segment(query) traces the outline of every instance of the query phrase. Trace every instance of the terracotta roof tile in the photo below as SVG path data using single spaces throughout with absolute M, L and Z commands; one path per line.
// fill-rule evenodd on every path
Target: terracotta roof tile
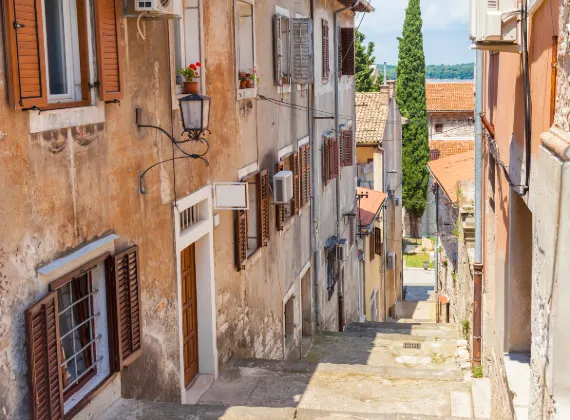
M 359 210 L 359 214 L 361 225 L 366 226 L 370 225 L 379 211 L 381 207 L 387 196 L 385 193 L 370 189 L 359 187 L 357 189 L 357 194 L 361 195 L 368 193 L 368 197 L 360 199 Z
M 429 162 L 428 166 L 435 179 L 443 189 L 452 202 L 456 203 L 458 199 L 457 194 L 457 187 L 459 182 L 474 180 L 474 150 L 468 152 Z
M 355 93 L 356 117 L 356 144 L 380 144 L 383 138 L 389 111 L 389 91 L 383 91 L 379 92 Z
M 430 160 L 433 161 L 440 159 L 474 150 L 474 140 L 459 140 L 448 139 L 444 140 L 432 140 L 429 142 L 430 150 Z
M 426 83 L 426 94 L 427 108 L 428 112 L 455 111 L 473 111 L 475 107 L 474 92 L 474 82 L 454 82 L 452 83 Z

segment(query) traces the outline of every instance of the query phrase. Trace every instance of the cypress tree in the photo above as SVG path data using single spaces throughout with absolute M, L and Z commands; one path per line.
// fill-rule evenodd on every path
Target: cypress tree
M 398 38 L 399 42 L 399 59 L 397 69 L 397 102 L 403 117 L 408 119 L 409 123 L 403 127 L 402 151 L 403 191 L 403 205 L 412 217 L 412 228 L 417 236 L 417 219 L 423 215 L 425 209 L 429 176 L 427 165 L 430 154 L 428 136 L 428 127 L 425 82 L 425 57 L 423 47 L 422 22 L 420 4 L 420 0 L 409 0 L 404 23 L 402 37 Z
M 376 79 L 373 75 L 375 62 L 374 49 L 374 43 L 370 41 L 366 47 L 364 43 L 365 38 L 364 34 L 357 30 L 355 34 L 355 55 L 356 59 L 355 68 L 356 73 L 355 80 L 357 92 L 375 92 L 379 91 L 380 86 L 383 82 L 382 77 L 380 73 Z

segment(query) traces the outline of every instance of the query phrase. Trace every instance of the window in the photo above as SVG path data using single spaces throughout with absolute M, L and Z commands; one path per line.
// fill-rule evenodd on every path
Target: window
M 369 246 L 369 260 L 372 261 L 375 259 L 376 251 L 375 247 L 376 239 L 376 232 L 374 228 L 370 233 L 369 238 L 368 244 Z
M 334 288 L 336 284 L 338 277 L 338 265 L 336 259 L 336 238 L 332 238 L 328 241 L 331 242 L 331 239 L 335 242 L 331 247 L 325 247 L 327 284 L 328 297 L 329 301 L 334 293 Z
M 237 265 L 239 270 L 244 270 L 248 257 L 260 248 L 267 246 L 270 237 L 269 224 L 269 173 L 266 169 L 262 171 L 251 175 L 241 181 L 248 183 L 249 205 L 249 210 L 242 210 L 236 211 L 236 239 Z
M 90 64 L 92 60 L 89 48 L 90 40 L 97 46 L 98 83 L 100 99 L 106 101 L 119 100 L 122 96 L 120 55 L 117 17 L 118 3 L 114 0 L 95 0 L 92 7 L 90 2 L 82 0 L 16 0 L 5 2 L 8 21 L 15 23 L 7 28 L 7 46 L 9 65 L 9 95 L 11 104 L 14 109 L 86 105 L 90 103 L 90 85 L 91 81 Z M 94 25 L 88 20 L 92 16 Z
M 341 167 L 349 167 L 353 165 L 354 161 L 354 138 L 353 134 L 352 129 L 341 129 L 340 147 L 340 157 Z
M 442 123 L 439 123 L 435 124 L 435 133 L 438 134 L 442 134 L 443 132 L 443 125 Z
M 203 65 L 201 50 L 202 50 L 202 20 L 200 4 L 200 0 L 180 0 L 173 3 L 174 13 L 179 15 L 181 19 L 174 19 L 174 28 L 175 70 L 189 66 L 194 63 L 199 62 Z M 182 93 L 182 86 L 184 82 L 184 78 L 176 72 L 176 76 L 177 94 Z M 203 72 L 203 66 L 199 69 Z M 202 90 L 205 85 L 202 83 Z M 201 82 L 204 79 L 200 78 Z
M 328 21 L 322 18 L 322 77 L 323 81 L 328 81 L 329 76 L 330 72 L 330 57 L 329 34 L 329 30 Z
M 238 71 L 241 72 L 250 74 L 255 70 L 254 47 L 254 5 L 238 0 L 236 4 L 237 6 L 238 19 L 237 26 L 237 41 Z M 239 81 L 239 73 L 237 76 Z
M 383 246 L 382 238 L 382 234 L 380 228 L 376 227 L 374 229 L 375 233 L 374 234 L 374 245 L 375 253 L 378 255 L 382 255 L 382 244 Z
M 141 311 L 138 269 L 138 252 L 136 245 L 112 257 L 104 256 L 87 264 L 69 275 L 50 283 L 50 292 L 42 299 L 31 306 L 25 313 L 26 331 L 28 342 L 29 364 L 28 368 L 31 393 L 33 418 L 40 418 L 40 413 L 47 413 L 48 418 L 61 418 L 87 401 L 85 397 L 114 372 L 122 370 L 140 356 L 142 335 L 140 315 Z
M 302 208 L 309 204 L 311 199 L 311 158 L 310 145 L 306 144 L 299 148 L 300 174 L 300 207 Z
M 341 69 L 340 73 L 344 75 L 355 76 L 355 50 L 354 45 L 355 35 L 354 28 L 340 28 L 339 38 L 339 69 Z
M 326 186 L 333 179 L 338 175 L 338 144 L 337 139 L 334 138 L 324 137 L 323 144 L 323 185 Z
M 289 56 L 290 50 L 290 31 L 289 18 L 279 13 L 274 16 L 274 78 L 276 85 L 281 86 L 291 84 L 290 65 L 290 60 Z
M 276 166 L 276 173 L 283 171 L 291 171 L 293 174 L 293 197 L 289 203 L 277 205 L 276 212 L 276 216 L 277 230 L 281 232 L 284 228 L 284 223 L 294 215 L 299 214 L 300 206 L 300 187 L 299 164 L 299 153 L 294 153 L 281 159 L 281 160 Z

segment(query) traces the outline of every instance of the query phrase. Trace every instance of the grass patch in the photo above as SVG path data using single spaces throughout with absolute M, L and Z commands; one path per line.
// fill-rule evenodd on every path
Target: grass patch
M 461 329 L 463 337 L 465 340 L 469 340 L 470 334 L 470 321 L 466 319 L 465 319 L 461 321 Z
M 432 352 L 431 355 L 431 359 L 432 363 L 437 364 L 442 364 L 446 361 L 447 357 L 444 356 L 435 352 Z
M 428 253 L 419 253 L 415 254 L 404 254 L 404 259 L 406 263 L 408 268 L 424 268 L 424 261 L 428 261 L 428 268 L 434 268 L 434 264 L 430 262 L 430 257 Z
M 480 366 L 478 367 L 472 368 L 472 374 L 473 378 L 483 378 L 483 370 L 482 366 Z

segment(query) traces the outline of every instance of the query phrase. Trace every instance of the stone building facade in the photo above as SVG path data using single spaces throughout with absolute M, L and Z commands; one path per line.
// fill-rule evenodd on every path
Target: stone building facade
M 345 75 L 334 75 L 335 49 L 323 32 L 335 33 L 333 13 L 353 3 L 315 1 L 267 3 L 251 0 L 173 1 L 173 11 L 181 19 L 154 19 L 136 14 L 130 3 L 98 0 L 65 12 L 64 41 L 43 28 L 43 15 L 50 15 L 40 1 L 30 16 L 29 5 L 4 1 L 0 61 L 0 121 L 2 213 L 0 260 L 0 417 L 19 419 L 47 408 L 38 395 L 52 395 L 51 417 L 97 417 L 118 397 L 183 402 L 197 374 L 214 381 L 220 368 L 234 356 L 280 359 L 300 357 L 302 340 L 318 329 L 335 331 L 358 317 L 358 260 L 356 247 L 351 247 L 344 262 L 333 256 L 335 271 L 327 272 L 326 246 L 330 238 L 346 239 L 355 207 L 355 164 L 347 156 L 354 147 L 354 77 L 349 63 L 340 63 Z M 174 143 L 152 124 L 180 141 L 184 139 L 178 99 L 184 95 L 177 69 L 199 62 L 201 93 L 211 97 L 208 148 L 204 142 Z M 248 211 L 215 209 L 213 187 L 216 182 L 243 182 L 250 194 Z M 295 173 L 295 202 L 274 206 L 270 186 L 273 175 L 282 169 Z M 282 59 L 285 64 L 311 52 L 311 67 L 277 73 L 274 58 L 290 44 L 298 55 Z M 345 40 L 338 53 L 350 56 L 354 11 L 347 9 L 337 19 Z M 334 115 L 335 83 L 339 84 L 338 102 L 342 139 L 337 140 L 334 120 L 313 118 L 323 114 Z M 294 39 L 286 28 L 281 32 L 281 51 L 276 44 L 278 19 L 300 30 L 304 37 Z M 260 75 L 253 87 L 241 89 L 239 70 Z M 41 389 L 45 366 L 49 366 L 51 388 Z M 374 10 L 363 0 L 356 11 L 367 12 Z M 324 166 L 334 167 L 338 167 L 323 180 Z M 340 140 L 344 142 L 344 165 L 340 165 Z M 205 161 L 188 157 L 206 152 Z M 140 127 L 135 118 L 135 108 L 140 108 Z M 14 16 L 27 21 L 15 27 Z
M 570 416 L 567 364 L 560 356 L 567 355 L 570 343 L 566 323 L 567 277 L 568 223 L 564 215 L 568 213 L 568 148 L 570 141 L 568 120 L 569 30 L 569 2 L 538 1 L 530 3 L 528 12 L 529 95 L 532 105 L 530 136 L 525 129 L 524 97 L 526 69 L 521 65 L 520 55 L 502 51 L 500 46 L 489 45 L 490 51 L 484 53 L 483 78 L 483 114 L 488 122 L 483 143 L 484 155 L 482 185 L 476 187 L 482 189 L 483 239 L 482 365 L 492 384 L 492 418 L 564 419 Z

